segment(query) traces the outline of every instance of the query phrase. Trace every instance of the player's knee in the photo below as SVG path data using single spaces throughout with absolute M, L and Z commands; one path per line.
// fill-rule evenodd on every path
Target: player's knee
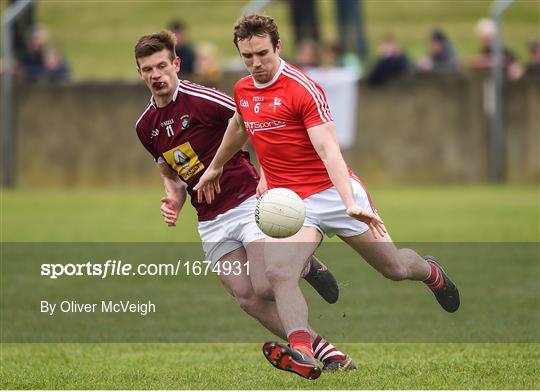
M 394 281 L 399 281 L 403 280 L 407 278 L 407 270 L 405 267 L 398 263 L 394 263 L 386 267 L 380 271 L 384 277 L 385 277 Z
M 250 292 L 249 294 L 247 293 L 241 293 L 244 295 L 235 295 L 235 298 L 241 309 L 247 313 L 251 315 L 252 315 L 257 312 L 256 311 L 258 303 L 257 304 L 258 300 L 254 292 Z
M 287 266 L 272 265 L 267 267 L 265 271 L 265 275 L 273 288 L 275 285 L 292 280 L 299 278 L 295 277 L 293 272 L 291 268 L 287 268 Z
M 270 285 L 264 285 L 260 286 L 254 286 L 255 297 L 256 296 L 267 301 L 274 301 L 274 293 Z
M 259 279 L 252 282 L 253 290 L 256 296 L 266 301 L 274 301 L 274 294 L 271 283 L 266 279 Z

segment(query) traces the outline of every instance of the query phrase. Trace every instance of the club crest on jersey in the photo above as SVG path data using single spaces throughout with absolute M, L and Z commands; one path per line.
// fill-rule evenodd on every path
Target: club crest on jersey
M 276 112 L 278 105 L 279 107 L 282 103 L 281 98 L 275 97 L 274 98 L 273 102 L 268 105 L 271 107 L 272 107 L 274 113 Z
M 181 128 L 182 130 L 186 129 L 189 125 L 189 115 L 187 114 L 185 115 L 183 115 L 180 119 Z

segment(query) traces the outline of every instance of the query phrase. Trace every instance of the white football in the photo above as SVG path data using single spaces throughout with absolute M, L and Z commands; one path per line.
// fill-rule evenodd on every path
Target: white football
M 297 233 L 303 225 L 305 217 L 305 207 L 301 198 L 292 190 L 285 188 L 274 188 L 263 193 L 258 200 L 255 209 L 255 221 L 264 234 L 274 238 L 282 238 L 289 237 Z

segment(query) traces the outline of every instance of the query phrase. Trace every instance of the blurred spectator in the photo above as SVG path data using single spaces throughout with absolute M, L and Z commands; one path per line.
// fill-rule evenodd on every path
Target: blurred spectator
M 496 25 L 491 19 L 484 18 L 477 22 L 476 29 L 477 33 L 481 41 L 482 46 L 480 50 L 480 54 L 473 59 L 468 65 L 473 69 L 477 69 L 479 70 L 492 68 L 493 64 L 492 55 L 492 47 L 496 31 Z M 503 45 L 503 64 L 508 78 L 513 80 L 518 79 L 523 75 L 523 68 L 512 51 Z
M 207 83 L 214 83 L 219 81 L 222 76 L 222 71 L 219 65 L 218 55 L 218 51 L 216 46 L 208 42 L 204 42 L 197 46 L 196 57 L 194 64 L 194 74 L 199 78 L 203 80 Z M 181 67 L 181 73 L 183 70 Z
M 358 61 L 365 61 L 367 58 L 367 41 L 365 35 L 362 10 L 363 4 L 363 0 L 335 0 L 338 32 L 339 34 L 339 44 L 341 49 L 346 57 L 356 56 Z
M 458 71 L 460 66 L 460 62 L 457 54 L 451 43 L 442 30 L 435 29 L 431 34 L 429 45 L 429 52 L 427 56 L 421 59 L 418 63 L 418 67 L 420 71 L 425 72 L 445 73 Z
M 295 44 L 298 49 L 304 41 L 311 41 L 315 43 L 317 50 L 320 44 L 320 37 L 318 23 L 318 19 L 315 0 L 289 0 L 289 3 L 294 35 Z
M 44 77 L 47 81 L 54 82 L 64 82 L 69 80 L 70 76 L 70 71 L 67 63 L 59 54 L 56 50 L 50 48 L 46 50 L 45 59 L 45 73 Z
M 335 43 L 328 46 L 326 51 L 328 59 L 331 65 L 336 67 L 343 68 L 347 69 L 355 73 L 359 76 L 361 76 L 363 72 L 363 68 L 362 63 L 357 56 L 351 53 L 345 53 L 342 47 L 339 43 Z
M 295 59 L 295 65 L 301 69 L 306 70 L 320 65 L 319 56 L 316 43 L 311 40 L 305 40 L 300 43 L 297 51 Z
M 66 81 L 69 79 L 69 68 L 66 62 L 48 43 L 48 35 L 46 31 L 40 28 L 33 31 L 30 36 L 26 50 L 22 57 L 21 62 L 22 72 L 25 79 L 32 82 L 45 81 L 53 82 Z
M 526 74 L 529 75 L 536 75 L 536 76 L 540 75 L 540 40 L 536 40 L 529 43 L 529 62 L 526 69 Z
M 374 85 L 381 84 L 390 79 L 406 73 L 412 70 L 413 66 L 409 59 L 399 46 L 396 40 L 391 36 L 386 36 L 378 47 L 378 58 L 370 72 L 367 79 L 370 84 Z
M 176 45 L 175 49 L 176 55 L 180 58 L 181 62 L 179 76 L 181 72 L 183 77 L 187 74 L 193 74 L 196 56 L 195 52 L 193 48 L 187 39 L 186 32 L 186 28 L 183 22 L 179 21 L 174 21 L 170 23 L 169 28 L 174 34 L 176 38 Z
M 23 68 L 23 73 L 26 80 L 35 81 L 42 79 L 45 73 L 45 52 L 48 39 L 47 32 L 43 29 L 39 28 L 31 32 L 26 49 L 21 58 L 21 64 Z

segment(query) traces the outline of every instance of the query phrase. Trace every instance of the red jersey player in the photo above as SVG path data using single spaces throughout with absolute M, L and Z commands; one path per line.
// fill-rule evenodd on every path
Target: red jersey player
M 258 173 L 249 160 L 249 153 L 242 151 L 236 152 L 224 168 L 221 185 L 224 196 L 211 205 L 197 198 L 193 187 L 210 163 L 221 141 L 229 121 L 235 112 L 235 103 L 230 97 L 220 91 L 177 79 L 180 63 L 174 53 L 174 37 L 168 31 L 141 37 L 134 48 L 140 78 L 145 82 L 152 94 L 149 104 L 136 123 L 136 131 L 141 142 L 153 157 L 162 175 L 167 196 L 162 199 L 161 211 L 165 222 L 173 227 L 189 192 L 191 201 L 197 211 L 199 223 L 198 229 L 207 259 L 215 263 L 221 260 L 240 261 L 242 274 L 219 274 L 220 279 L 242 308 L 278 336 L 286 339 L 286 334 L 278 316 L 272 291 L 263 271 L 265 267 L 261 247 L 255 245 L 266 238 L 255 224 L 254 217 L 256 187 L 259 181 Z M 331 273 L 313 256 L 306 265 L 306 279 L 329 302 L 336 302 L 338 293 L 337 284 Z M 346 365 L 354 368 L 352 360 L 312 331 L 314 341 L 325 350 L 325 366 L 329 369 Z M 245 262 L 249 260 L 249 275 Z
M 459 292 L 433 256 L 422 257 L 410 249 L 396 249 L 365 188 L 344 161 L 336 139 L 334 125 L 324 92 L 317 84 L 299 70 L 280 59 L 281 44 L 277 27 L 272 18 L 259 15 L 249 15 L 241 18 L 234 28 L 234 41 L 250 75 L 237 82 L 234 92 L 237 110 L 235 122 L 229 125 L 219 150 L 195 189 L 210 202 L 214 199 L 220 181 L 223 164 L 233 156 L 249 137 L 256 151 L 269 187 L 286 187 L 292 189 L 304 199 L 306 214 L 305 226 L 295 235 L 287 239 L 267 241 L 266 246 L 277 244 L 268 252 L 266 274 L 275 295 L 279 316 L 287 333 L 289 346 L 274 342 L 265 343 L 263 350 L 268 360 L 280 369 L 293 371 L 305 377 L 314 377 L 317 366 L 307 325 L 308 313 L 306 304 L 298 285 L 299 276 L 305 261 L 320 243 L 323 234 L 337 235 L 360 254 L 371 265 L 386 277 L 397 281 L 407 279 L 424 281 L 433 292 L 440 305 L 448 312 L 455 312 L 459 306 Z M 313 372 L 305 371 L 310 365 Z

